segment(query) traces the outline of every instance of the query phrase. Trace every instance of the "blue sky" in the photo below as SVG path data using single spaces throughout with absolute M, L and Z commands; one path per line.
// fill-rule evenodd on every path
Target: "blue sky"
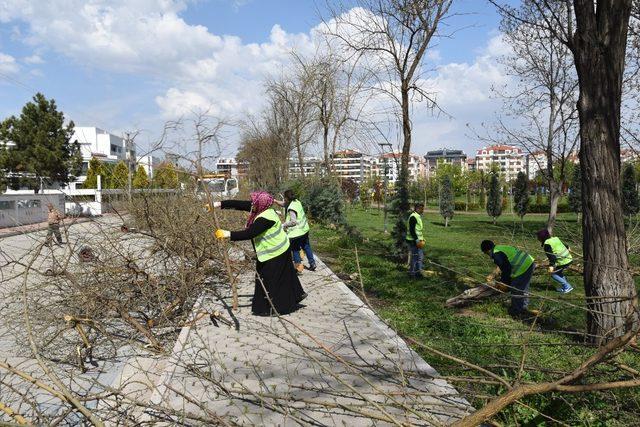
M 78 126 L 97 126 L 116 133 L 132 129 L 145 129 L 147 139 L 157 134 L 165 120 L 176 118 L 192 107 L 214 106 L 214 113 L 235 118 L 258 111 L 263 97 L 261 83 L 265 76 L 284 69 L 291 48 L 310 43 L 310 30 L 319 23 L 323 0 L 105 0 L 4 0 L 0 4 L 0 117 L 16 114 L 37 90 L 56 100 L 60 107 Z M 490 98 L 490 86 L 505 82 L 494 61 L 505 50 L 498 37 L 498 17 L 495 9 L 484 0 L 458 0 L 453 11 L 459 14 L 448 21 L 447 30 L 456 31 L 452 38 L 440 39 L 431 54 L 429 66 L 436 69 L 428 78 L 442 105 L 452 117 L 432 117 L 427 111 L 417 111 L 415 118 L 414 151 L 418 153 L 444 146 L 473 150 L 481 144 L 468 136 L 467 124 L 476 127 L 490 120 L 499 104 Z M 232 140 L 227 151 L 233 152 L 235 144 Z

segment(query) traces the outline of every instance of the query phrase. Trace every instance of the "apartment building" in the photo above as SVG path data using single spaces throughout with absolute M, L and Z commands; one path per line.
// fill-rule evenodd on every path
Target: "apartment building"
M 448 164 L 460 167 L 464 171 L 467 167 L 467 155 L 461 150 L 456 150 L 448 148 L 441 148 L 443 149 L 428 151 L 424 157 L 426 161 L 426 166 L 431 174 L 436 171 L 439 164 Z
M 352 150 L 343 150 L 335 153 L 332 157 L 333 168 L 336 175 L 344 179 L 352 179 L 359 183 L 363 182 L 366 177 L 370 176 L 371 172 L 371 157 L 359 152 Z
M 374 175 L 382 177 L 385 175 L 384 171 L 386 162 L 387 171 L 386 175 L 389 182 L 393 182 L 398 181 L 401 162 L 401 158 L 402 154 L 398 152 L 386 153 L 371 159 L 371 175 Z M 425 159 L 421 156 L 413 154 L 410 154 L 408 169 L 409 169 L 409 180 L 414 181 L 420 178 L 428 177 L 429 171 Z
M 521 148 L 508 145 L 491 145 L 493 146 L 484 147 L 478 150 L 476 156 L 476 166 L 478 171 L 490 172 L 493 165 L 497 165 L 498 169 L 506 181 L 511 181 L 516 179 L 518 172 L 526 171 L 526 159 Z
M 304 157 L 302 163 L 302 168 L 299 160 L 296 156 L 289 159 L 289 172 L 290 176 L 295 177 L 301 176 L 303 170 L 305 176 L 312 175 L 322 172 L 322 159 L 315 157 Z

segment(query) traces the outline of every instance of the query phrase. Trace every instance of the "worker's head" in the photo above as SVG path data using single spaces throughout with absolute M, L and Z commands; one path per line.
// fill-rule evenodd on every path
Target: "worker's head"
M 286 202 L 290 202 L 296 199 L 296 197 L 295 192 L 291 189 L 289 189 L 284 192 L 284 198 Z
M 537 232 L 537 237 L 540 242 L 543 243 L 548 239 L 551 237 L 550 232 L 549 233 L 548 229 L 542 229 Z
M 481 251 L 490 256 L 495 246 L 494 242 L 490 240 L 483 240 L 481 243 Z
M 414 209 L 416 213 L 422 214 L 424 210 L 424 204 L 422 203 L 417 203 L 414 205 Z
M 52 211 L 54 207 L 52 203 L 47 203 L 47 205 L 46 205 L 49 211 Z

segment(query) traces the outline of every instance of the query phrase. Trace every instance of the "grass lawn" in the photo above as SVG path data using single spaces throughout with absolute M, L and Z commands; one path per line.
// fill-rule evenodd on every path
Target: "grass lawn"
M 347 213 L 348 223 L 358 229 L 365 239 L 358 246 L 363 282 L 369 298 L 380 316 L 393 328 L 400 333 L 443 351 L 489 369 L 511 380 L 517 377 L 526 341 L 525 369 L 521 375 L 522 382 L 538 382 L 557 378 L 559 373 L 575 369 L 594 350 L 582 344 L 585 327 L 584 290 L 581 277 L 571 272 L 568 277 L 575 289 L 571 294 L 559 296 L 546 271 L 534 276 L 531 289 L 534 294 L 529 307 L 542 310 L 543 314 L 536 327 L 513 319 L 507 314 L 508 302 L 507 297 L 496 297 L 462 309 L 445 308 L 445 300 L 460 293 L 470 286 L 462 279 L 468 276 L 481 282 L 494 267 L 492 261 L 479 250 L 482 239 L 491 239 L 498 244 L 511 244 L 527 251 L 540 261 L 546 259 L 534 233 L 545 225 L 546 215 L 527 215 L 523 223 L 515 216 L 503 215 L 494 226 L 488 217 L 480 212 L 456 215 L 447 229 L 438 213 L 428 212 L 424 215 L 426 245 L 425 250 L 425 269 L 435 271 L 426 278 L 418 281 L 407 278 L 406 266 L 398 266 L 388 256 L 392 243 L 390 235 L 383 233 L 383 213 L 375 209 L 350 208 Z M 578 395 L 552 394 L 530 397 L 504 411 L 496 421 L 506 425 L 557 425 L 549 417 L 570 425 L 640 425 L 640 389 L 628 389 L 614 392 L 586 393 Z M 341 232 L 315 225 L 311 233 L 314 250 L 337 272 L 350 274 L 356 272 L 355 241 Z M 579 227 L 574 214 L 561 214 L 555 233 L 575 250 L 581 252 Z M 459 380 L 454 383 L 478 408 L 484 403 L 483 395 L 493 395 L 505 391 L 495 386 Z M 478 377 L 477 373 L 416 348 L 442 375 L 471 378 Z M 586 381 L 596 381 L 631 378 L 607 364 Z M 626 352 L 615 359 L 640 370 L 640 355 Z M 388 228 L 392 229 L 394 221 L 390 217 Z

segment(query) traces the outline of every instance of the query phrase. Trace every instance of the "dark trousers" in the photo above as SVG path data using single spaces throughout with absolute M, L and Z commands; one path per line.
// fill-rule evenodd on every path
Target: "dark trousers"
M 60 225 L 58 224 L 49 224 L 48 226 L 48 230 L 46 238 L 46 243 L 49 244 L 51 243 L 54 234 L 57 241 L 57 242 L 61 244 L 62 243 L 62 239 L 60 229 Z
M 310 245 L 309 236 L 308 232 L 302 236 L 297 237 L 290 240 L 291 249 L 294 263 L 299 264 L 303 262 L 300 255 L 300 250 L 303 250 L 309 262 L 311 268 L 315 267 L 316 263 L 315 262 L 314 255 Z
M 424 253 L 423 249 L 417 247 L 417 241 L 407 241 L 409 248 L 410 252 L 409 269 L 409 276 L 415 276 L 421 273 L 422 269 L 423 269 Z
M 535 262 L 521 275 L 511 280 L 510 288 L 511 296 L 511 305 L 510 312 L 513 314 L 517 314 L 523 312 L 527 309 L 529 302 L 529 298 L 528 298 L 530 282 L 535 268 Z

